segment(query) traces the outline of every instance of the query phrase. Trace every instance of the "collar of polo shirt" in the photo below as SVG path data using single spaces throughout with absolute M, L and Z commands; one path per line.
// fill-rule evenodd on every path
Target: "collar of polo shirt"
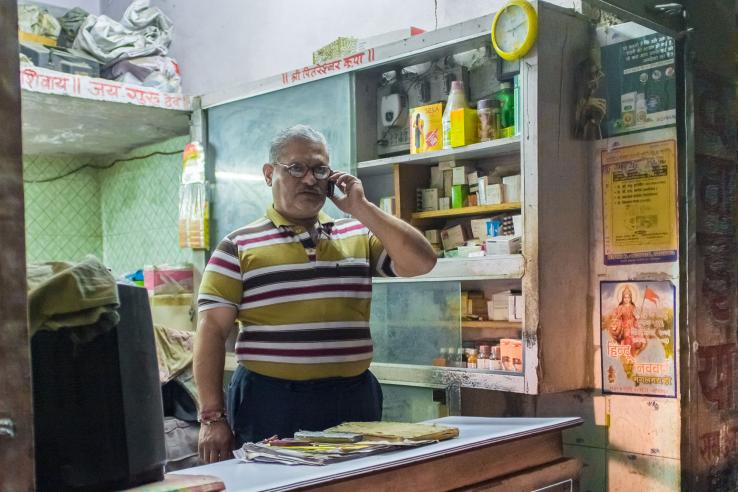
M 273 205 L 267 209 L 266 214 L 267 218 L 277 227 L 295 227 L 296 225 L 277 211 Z M 334 223 L 334 219 L 322 211 L 320 211 L 318 217 L 317 228 L 320 229 L 330 228 Z

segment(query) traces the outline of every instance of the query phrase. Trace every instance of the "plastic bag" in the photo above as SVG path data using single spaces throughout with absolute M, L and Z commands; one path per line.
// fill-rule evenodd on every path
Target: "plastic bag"
M 173 23 L 161 10 L 155 7 L 150 7 L 149 0 L 135 0 L 127 9 L 120 23 L 104 15 L 100 16 L 91 15 L 87 17 L 80 28 L 74 43 L 74 48 L 84 50 L 104 64 L 110 64 L 123 59 L 128 59 L 154 55 L 166 55 L 173 36 Z

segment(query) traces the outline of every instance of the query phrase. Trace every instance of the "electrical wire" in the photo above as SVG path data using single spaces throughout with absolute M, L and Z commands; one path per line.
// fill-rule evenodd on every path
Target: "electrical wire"
M 102 170 L 111 168 L 118 163 L 139 160 L 146 159 L 153 156 L 160 155 L 165 156 L 181 154 L 184 152 L 184 149 L 180 150 L 167 152 L 157 151 L 141 156 L 119 159 L 113 161 L 109 164 L 102 166 L 98 166 L 90 164 L 85 164 L 67 172 L 55 177 L 32 180 L 23 179 L 23 182 L 30 184 L 47 183 L 62 179 L 78 172 L 86 168 L 96 169 L 100 169 Z

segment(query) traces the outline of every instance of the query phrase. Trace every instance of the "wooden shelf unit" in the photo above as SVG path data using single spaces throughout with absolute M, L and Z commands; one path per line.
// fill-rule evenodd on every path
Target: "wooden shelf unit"
M 494 213 L 519 211 L 521 208 L 521 202 L 512 202 L 510 203 L 504 203 L 500 204 L 475 206 L 451 209 L 419 212 L 414 212 L 411 216 L 412 220 L 433 219 L 442 219 L 467 216 L 480 215 Z
M 520 136 L 513 137 L 493 140 L 450 149 L 434 151 L 417 154 L 409 154 L 366 161 L 358 162 L 357 167 L 359 175 L 372 175 L 390 172 L 395 164 L 428 166 L 444 161 L 454 159 L 475 160 L 519 153 L 521 144 Z
M 375 283 L 460 282 L 461 288 L 482 290 L 487 294 L 509 289 L 510 281 L 519 281 L 524 304 L 524 323 L 461 322 L 464 340 L 514 337 L 523 339 L 524 373 L 516 376 L 466 372 L 462 369 L 439 370 L 374 364 L 385 373 L 383 379 L 414 381 L 429 380 L 463 386 L 535 394 L 580 389 L 588 385 L 585 359 L 561 365 L 561 360 L 571 360 L 571 353 L 584 353 L 587 337 L 588 306 L 582 292 L 587 292 L 589 279 L 589 217 L 588 144 L 575 138 L 572 133 L 577 94 L 574 74 L 588 55 L 590 44 L 589 25 L 584 17 L 537 1 L 539 32 L 537 43 L 520 64 L 520 135 L 447 150 L 375 159 L 379 132 L 377 121 L 381 77 L 386 71 L 433 60 L 418 52 L 395 58 L 392 62 L 357 71 L 354 81 L 355 99 L 356 170 L 373 200 L 393 195 L 396 216 L 422 230 L 443 228 L 444 222 L 477 216 L 483 217 L 505 212 L 520 213 L 522 217 L 522 253 L 501 257 L 461 258 L 442 258 L 430 273 L 411 279 L 375 279 Z M 431 166 L 450 159 L 469 160 L 488 173 L 500 168 L 503 176 L 520 172 L 522 185 L 519 202 L 428 212 L 417 212 L 417 189 L 429 187 Z M 495 86 L 494 73 L 475 78 L 470 75 L 469 91 L 474 92 L 473 82 Z M 488 32 L 473 41 L 489 49 Z M 560 343 L 565 336 L 568 344 Z
M 468 320 L 462 320 L 462 328 L 479 329 L 515 329 L 519 330 L 522 329 L 522 323 L 520 322 L 509 321 L 487 320 L 476 321 Z

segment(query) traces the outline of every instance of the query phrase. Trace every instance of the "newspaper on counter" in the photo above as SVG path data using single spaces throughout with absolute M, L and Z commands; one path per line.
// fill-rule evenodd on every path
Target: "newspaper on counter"
M 349 444 L 341 443 L 315 443 L 305 442 L 304 445 L 276 446 L 266 440 L 258 443 L 245 443 L 241 448 L 234 451 L 234 456 L 241 461 L 250 462 L 276 463 L 290 465 L 324 465 L 388 451 L 409 447 L 414 447 L 437 442 L 433 440 L 419 441 L 390 442 L 386 441 L 363 441 Z

